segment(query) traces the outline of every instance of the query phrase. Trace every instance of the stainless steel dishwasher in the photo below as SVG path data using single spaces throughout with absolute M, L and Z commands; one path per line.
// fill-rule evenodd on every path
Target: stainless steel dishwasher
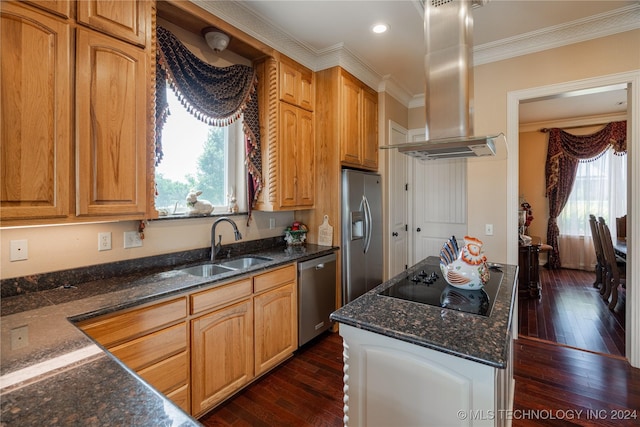
M 331 254 L 315 258 L 298 264 L 298 315 L 299 319 L 298 330 L 298 344 L 301 346 L 328 329 L 331 325 L 330 314 L 335 311 L 336 301 L 336 254 Z

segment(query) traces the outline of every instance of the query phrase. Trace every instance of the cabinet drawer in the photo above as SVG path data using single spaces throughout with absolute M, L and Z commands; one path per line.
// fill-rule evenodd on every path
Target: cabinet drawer
M 252 291 L 252 282 L 251 278 L 246 278 L 248 279 L 241 280 L 205 291 L 191 295 L 190 294 L 191 310 L 192 314 L 220 306 L 241 298 L 251 295 Z
M 289 265 L 279 269 L 258 275 L 254 277 L 254 292 L 258 293 L 268 289 L 276 287 L 283 284 L 296 281 L 296 270 L 295 265 Z
M 111 353 L 132 369 L 138 371 L 162 360 L 172 355 L 186 350 L 187 346 L 187 333 L 186 324 L 184 322 L 174 326 L 142 337 L 109 349 Z
M 177 299 L 154 305 L 129 311 L 125 313 L 117 313 L 88 321 L 79 323 L 79 327 L 84 330 L 87 334 L 106 347 L 111 347 L 123 341 L 133 339 L 171 324 L 186 317 L 186 297 Z
M 167 394 L 167 397 L 187 413 L 190 414 L 190 389 L 188 384 L 183 386 L 172 392 Z
M 145 380 L 163 394 L 165 394 L 185 385 L 188 381 L 189 353 L 185 351 L 139 371 L 138 374 Z

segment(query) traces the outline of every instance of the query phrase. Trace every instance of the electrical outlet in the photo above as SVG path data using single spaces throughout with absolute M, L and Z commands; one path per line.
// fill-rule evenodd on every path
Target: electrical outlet
M 11 330 L 11 350 L 16 350 L 28 346 L 29 342 L 28 333 L 28 325 L 23 325 L 25 326 L 17 327 Z
M 276 223 L 276 222 L 275 218 L 269 218 L 269 229 L 275 229 Z
M 98 250 L 101 251 L 111 250 L 112 249 L 111 238 L 111 232 L 100 232 L 102 233 L 98 233 Z
M 485 235 L 489 236 L 492 235 L 493 235 L 493 224 L 485 224 Z
M 126 231 L 128 232 L 124 232 L 124 249 L 131 248 L 139 247 L 143 246 L 143 242 L 141 238 L 140 237 L 140 233 L 136 231 Z
M 28 247 L 27 240 L 10 240 L 10 262 L 24 260 L 28 260 Z

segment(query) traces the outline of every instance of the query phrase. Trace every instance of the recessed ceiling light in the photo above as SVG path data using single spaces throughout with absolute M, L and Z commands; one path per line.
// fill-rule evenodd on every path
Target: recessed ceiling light
M 378 34 L 386 32 L 388 29 L 389 28 L 387 24 L 381 23 L 377 24 L 375 24 L 371 29 L 373 32 Z

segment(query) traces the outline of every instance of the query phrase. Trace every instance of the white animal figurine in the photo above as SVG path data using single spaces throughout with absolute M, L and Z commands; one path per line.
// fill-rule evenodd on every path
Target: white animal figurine
M 186 198 L 187 205 L 189 209 L 188 214 L 191 215 L 207 215 L 213 212 L 214 208 L 211 202 L 204 200 L 197 200 L 197 197 L 202 194 L 202 191 L 191 190 Z

